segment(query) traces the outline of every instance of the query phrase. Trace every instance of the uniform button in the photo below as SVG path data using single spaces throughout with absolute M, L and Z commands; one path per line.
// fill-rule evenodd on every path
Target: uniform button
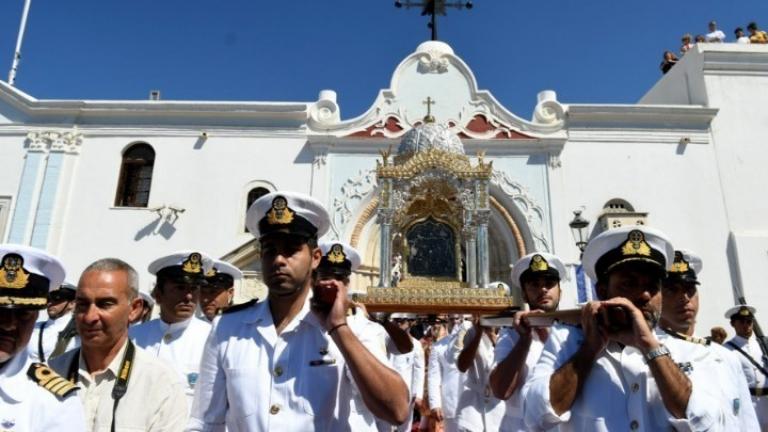
M 638 391 L 640 387 L 638 383 L 634 383 L 631 388 L 632 392 L 636 392 Z
M 274 415 L 278 413 L 280 410 L 280 406 L 276 404 L 273 404 L 270 409 L 270 414 Z
M 163 336 L 163 339 L 165 343 L 170 342 L 171 338 L 172 338 L 171 334 L 167 334 Z
M 635 430 L 639 428 L 639 422 L 635 420 L 633 420 L 630 424 L 630 428 L 631 430 Z
M 274 370 L 274 374 L 276 377 L 280 377 L 283 373 L 283 370 L 281 366 L 276 366 Z

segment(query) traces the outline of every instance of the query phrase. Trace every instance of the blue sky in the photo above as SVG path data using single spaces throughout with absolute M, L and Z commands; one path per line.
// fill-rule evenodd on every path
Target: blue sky
M 429 35 L 425 19 L 415 10 L 396 9 L 390 0 L 281 1 L 229 0 L 33 0 L 16 87 L 40 99 L 145 99 L 150 89 L 161 89 L 163 99 L 200 100 L 313 101 L 322 88 L 337 90 L 343 118 L 358 116 L 368 108 L 380 88 L 387 87 L 394 67 Z M 449 43 L 474 71 L 480 87 L 491 91 L 510 111 L 529 119 L 539 90 L 556 89 L 560 100 L 569 103 L 635 103 L 660 77 L 658 66 L 664 49 L 678 50 L 682 33 L 706 33 L 707 22 L 715 18 L 731 40 L 733 29 L 754 20 L 768 27 L 768 3 L 763 0 L 705 0 L 687 1 L 555 0 L 548 2 L 513 0 L 476 0 L 472 11 L 452 11 L 440 22 L 440 39 Z M 23 0 L 0 1 L 0 77 L 5 81 L 11 63 Z

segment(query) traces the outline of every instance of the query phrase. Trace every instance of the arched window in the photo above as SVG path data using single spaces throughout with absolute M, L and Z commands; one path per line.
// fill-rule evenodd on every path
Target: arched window
M 248 192 L 247 199 L 247 203 L 245 211 L 247 212 L 251 205 L 259 198 L 271 192 L 270 190 L 264 187 L 259 186 L 252 189 Z M 244 228 L 246 232 L 248 228 Z
M 122 207 L 147 207 L 149 199 L 155 155 L 153 148 L 149 145 L 145 143 L 138 143 L 129 147 L 123 154 L 115 206 Z

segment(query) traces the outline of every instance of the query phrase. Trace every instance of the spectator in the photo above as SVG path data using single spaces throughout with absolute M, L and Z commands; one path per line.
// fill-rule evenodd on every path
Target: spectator
M 757 26 L 756 22 L 750 22 L 747 28 L 750 34 L 749 38 L 751 43 L 756 44 L 768 44 L 768 35 L 765 31 L 759 30 L 758 26 Z
M 663 74 L 665 74 L 678 62 L 678 58 L 674 54 L 673 52 L 669 51 L 665 51 L 663 55 L 663 60 L 660 65 L 660 68 Z
M 710 21 L 708 26 L 709 32 L 705 37 L 706 42 L 713 43 L 720 43 L 724 42 L 726 38 L 725 34 L 721 30 L 717 29 L 717 25 L 715 21 Z
M 743 28 L 739 27 L 737 27 L 734 31 L 735 36 L 736 38 L 736 42 L 740 44 L 749 44 L 750 42 L 750 38 L 746 36 L 745 35 Z
M 693 48 L 692 37 L 690 34 L 686 34 L 681 38 L 682 43 L 681 50 L 680 48 L 681 55 L 683 55 L 692 48 Z
M 696 35 L 695 39 L 695 43 L 702 43 L 706 42 L 705 37 L 702 35 Z
M 722 327 L 716 326 L 711 328 L 711 333 L 710 340 L 722 345 L 725 341 L 727 337 L 727 331 Z

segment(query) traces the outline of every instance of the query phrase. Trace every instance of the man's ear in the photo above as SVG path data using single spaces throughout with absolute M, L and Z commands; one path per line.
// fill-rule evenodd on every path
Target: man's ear
M 139 318 L 143 311 L 143 302 L 140 296 L 138 296 L 130 302 L 130 306 L 129 317 L 129 322 L 133 322 Z
M 314 271 L 318 267 L 322 257 L 322 251 L 320 247 L 316 247 L 311 251 L 312 259 L 312 268 Z

